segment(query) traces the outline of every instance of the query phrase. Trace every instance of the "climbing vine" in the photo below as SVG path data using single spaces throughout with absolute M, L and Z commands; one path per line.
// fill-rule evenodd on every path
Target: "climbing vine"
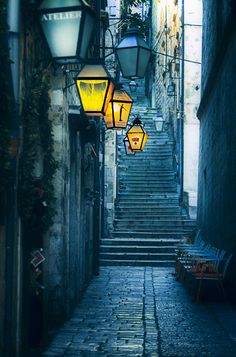
M 10 63 L 10 58 L 9 60 L 7 41 L 8 29 L 6 21 L 7 15 L 7 0 L 0 0 L 0 69 L 1 67 L 0 74 L 1 91 L 0 100 L 1 115 L 0 126 L 0 193 L 4 193 L 7 186 L 9 182 L 9 179 L 11 172 L 10 166 L 11 167 L 9 151 L 10 137 L 10 100 L 8 80 L 8 70 Z
M 23 126 L 23 145 L 20 161 L 19 200 L 19 211 L 23 221 L 33 228 L 40 223 L 42 234 L 46 232 L 52 223 L 52 219 L 55 213 L 53 205 L 55 199 L 54 194 L 53 175 L 54 177 L 57 167 L 57 162 L 53 155 L 53 142 L 52 123 L 49 117 L 50 100 L 49 95 L 49 74 L 45 71 L 33 76 L 31 80 L 31 86 L 29 92 L 28 100 L 24 105 L 22 118 Z M 40 161 L 41 167 L 40 176 L 36 175 L 36 167 Z

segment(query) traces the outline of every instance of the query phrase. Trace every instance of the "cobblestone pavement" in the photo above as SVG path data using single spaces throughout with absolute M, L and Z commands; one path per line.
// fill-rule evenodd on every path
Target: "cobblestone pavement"
M 229 336 L 207 305 L 194 303 L 189 295 L 179 282 L 175 281 L 174 270 L 169 269 L 146 267 L 104 267 L 88 288 L 83 299 L 76 309 L 72 318 L 60 329 L 48 348 L 41 356 L 46 357 L 98 357 L 102 356 L 111 357 L 115 356 L 120 357 L 173 357 L 177 356 L 186 357 L 200 357 L 204 356 L 225 357 L 236 357 L 236 344 Z

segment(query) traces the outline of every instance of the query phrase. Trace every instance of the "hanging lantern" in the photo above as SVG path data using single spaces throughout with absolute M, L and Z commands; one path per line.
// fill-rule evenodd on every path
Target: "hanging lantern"
M 151 50 L 147 44 L 144 40 L 142 32 L 133 26 L 128 29 L 119 45 L 115 49 L 118 60 L 123 77 L 132 79 L 143 78 L 145 75 L 146 69 L 151 56 Z
M 68 63 L 75 62 L 86 57 L 87 50 L 90 43 L 96 20 L 96 15 L 88 4 L 83 0 L 43 0 L 38 9 L 39 20 L 53 59 L 58 63 Z
M 126 155 L 135 155 L 135 152 L 131 150 L 131 147 L 129 141 L 127 137 L 126 136 L 123 140 L 124 145 L 125 149 Z
M 141 120 L 138 118 L 136 118 L 133 122 L 130 128 L 127 132 L 127 134 L 126 134 L 132 151 L 137 152 L 143 151 L 145 145 L 148 137 L 148 135 L 145 131 L 142 124 Z
M 121 89 L 117 89 L 113 92 L 113 96 L 111 100 L 108 105 L 106 113 L 104 118 L 105 124 L 107 129 L 122 129 L 126 128 L 128 121 L 132 105 L 132 99 L 125 90 Z
M 81 70 L 76 79 L 75 79 L 81 103 L 84 113 L 89 116 L 98 116 L 105 115 L 108 105 L 113 95 L 114 87 L 111 76 L 102 64 L 86 64 Z

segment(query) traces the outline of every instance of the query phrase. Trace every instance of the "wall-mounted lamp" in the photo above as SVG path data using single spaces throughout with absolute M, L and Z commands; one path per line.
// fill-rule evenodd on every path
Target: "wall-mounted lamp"
M 132 99 L 124 89 L 120 88 L 121 89 L 116 89 L 113 93 L 112 99 L 110 101 L 107 108 L 104 119 L 105 123 L 107 129 L 122 129 L 126 128 L 128 121 L 133 101 Z
M 137 117 L 133 122 L 126 134 L 127 137 L 132 151 L 137 152 L 143 151 L 145 145 L 147 140 L 148 136 L 146 132 L 143 127 L 142 121 Z
M 95 14 L 89 5 L 83 0 L 44 0 L 40 5 L 38 9 L 39 21 L 54 61 L 61 64 L 75 62 L 86 57 L 87 50 L 90 43 L 96 19 Z
M 83 110 L 86 115 L 93 116 L 98 116 L 105 115 L 108 105 L 112 97 L 114 89 L 114 85 L 111 77 L 109 73 L 106 69 L 104 65 L 100 64 L 86 64 L 81 70 L 78 75 L 75 79 L 81 103 Z
M 144 40 L 142 32 L 133 26 L 128 29 L 119 45 L 115 49 L 115 50 L 123 77 L 132 79 L 141 78 L 145 76 L 146 69 L 151 56 L 151 50 L 147 44 Z

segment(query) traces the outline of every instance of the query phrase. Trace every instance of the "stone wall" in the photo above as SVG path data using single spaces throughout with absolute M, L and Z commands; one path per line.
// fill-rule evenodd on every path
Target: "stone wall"
M 116 169 L 117 171 L 116 160 L 116 149 L 117 141 L 116 132 L 111 130 L 107 130 L 105 134 L 105 180 L 104 203 L 104 207 L 105 211 L 104 214 L 105 228 L 104 232 L 107 237 L 113 231 L 114 207 L 116 196 L 116 178 L 117 174 Z
M 199 139 L 199 122 L 196 114 L 199 105 L 201 88 L 200 89 L 201 75 L 201 58 L 202 16 L 202 0 L 194 0 L 190 1 L 185 1 L 184 6 L 184 58 L 188 60 L 198 62 L 196 63 L 185 61 L 184 66 L 184 171 L 183 190 L 188 194 L 188 206 L 189 212 L 192 218 L 196 218 L 197 200 L 198 172 Z
M 151 87 L 149 92 L 151 97 L 151 105 L 159 110 L 162 114 L 166 126 L 169 130 L 170 135 L 174 141 L 174 151 L 173 156 L 177 170 L 178 183 L 180 184 L 180 160 L 181 152 L 179 142 L 180 121 L 183 117 L 181 100 L 182 96 L 182 85 L 181 51 L 181 40 L 182 36 L 181 19 L 182 1 L 175 1 L 159 0 L 152 3 L 152 47 L 155 54 L 152 65 L 151 74 L 151 79 L 150 83 Z M 170 92 L 171 87 L 174 89 Z
M 66 315 L 66 283 L 68 271 L 66 267 L 68 251 L 68 237 L 69 219 L 68 215 L 69 193 L 68 179 L 69 163 L 68 121 L 67 112 L 67 107 L 65 99 L 63 95 L 62 89 L 65 85 L 63 76 L 59 76 L 52 79 L 51 104 L 50 116 L 53 123 L 54 143 L 55 156 L 58 162 L 58 168 L 54 180 L 56 202 L 55 206 L 56 210 L 56 214 L 54 218 L 54 223 L 44 241 L 46 260 L 44 264 L 45 292 L 46 305 L 48 310 L 46 315 L 56 322 L 59 318 L 63 319 Z
M 235 7 L 229 11 L 232 1 L 224 1 L 224 12 L 220 2 L 205 0 L 203 4 L 203 66 L 202 79 L 203 87 L 201 103 L 198 112 L 198 116 L 200 120 L 200 149 L 198 223 L 206 240 L 217 246 L 235 254 L 236 250 L 236 196 L 235 192 L 236 174 L 236 162 L 235 158 L 236 146 L 236 128 L 235 123 L 236 101 L 235 72 L 236 38 Z M 236 289 L 235 278 L 236 270 L 233 262 L 231 265 L 232 285 Z M 214 16 L 217 11 L 220 16 Z

